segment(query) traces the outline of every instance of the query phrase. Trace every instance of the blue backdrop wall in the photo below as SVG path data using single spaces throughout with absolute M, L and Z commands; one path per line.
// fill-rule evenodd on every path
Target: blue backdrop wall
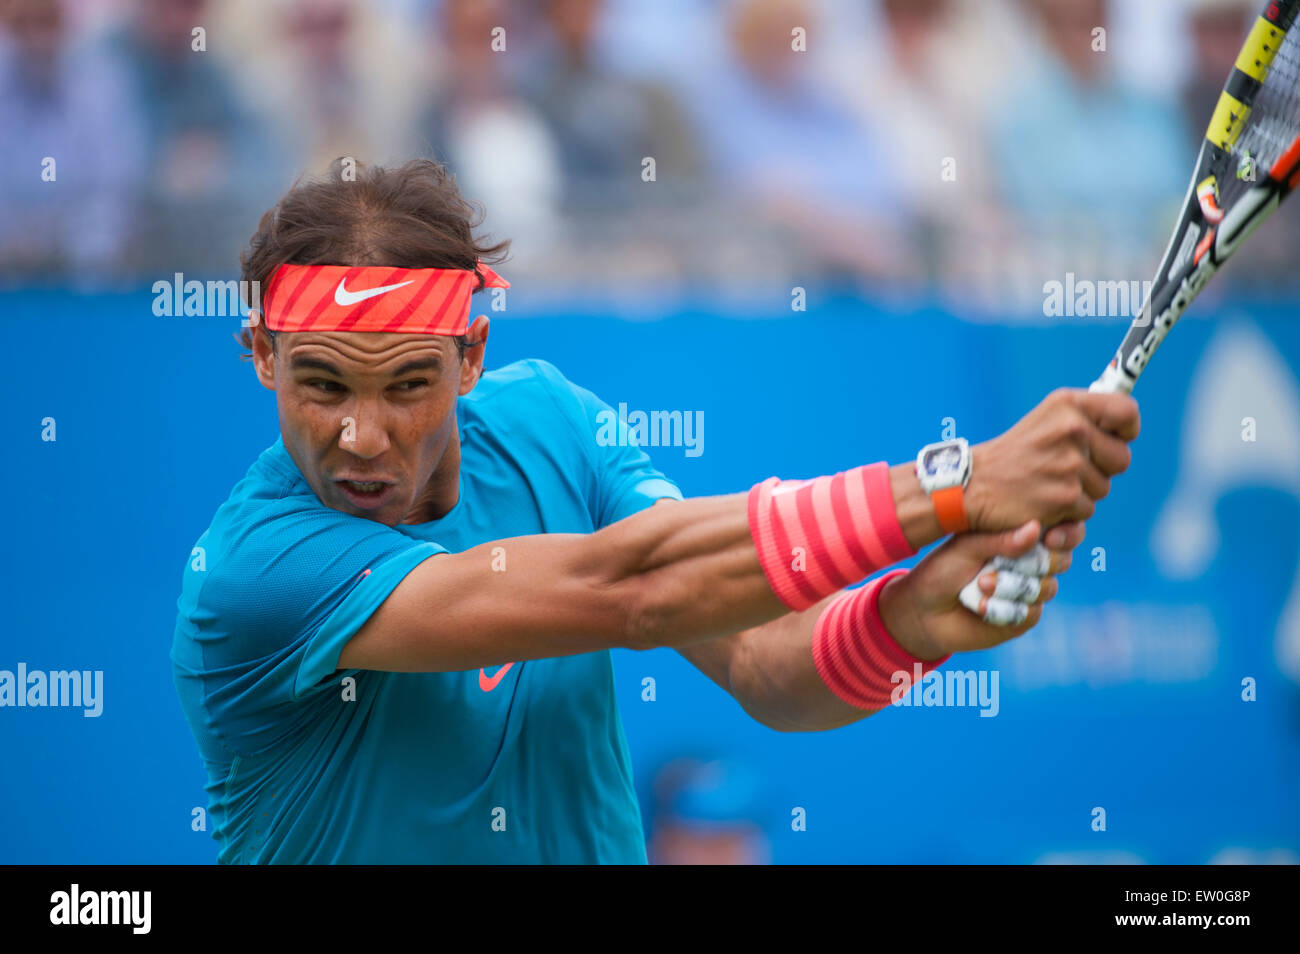
M 834 733 L 787 735 L 765 729 L 672 651 L 616 654 L 622 715 L 642 787 L 662 762 L 683 753 L 725 757 L 753 773 L 774 861 L 1015 862 L 1068 859 L 1198 863 L 1218 859 L 1300 860 L 1300 329 L 1280 305 L 1257 304 L 1220 315 L 1209 301 L 1174 331 L 1138 392 L 1145 420 L 1130 472 L 1115 482 L 1041 627 L 1020 640 L 949 664 L 1000 675 L 997 717 L 966 707 L 894 709 Z M 104 670 L 103 715 L 85 719 L 78 709 L 0 708 L 0 863 L 212 862 L 216 844 L 191 825 L 193 807 L 204 805 L 202 767 L 173 690 L 168 654 L 182 567 L 213 512 L 256 455 L 277 438 L 274 401 L 237 357 L 232 319 L 155 317 L 146 291 L 106 297 L 34 292 L 0 295 L 0 335 L 8 360 L 0 385 L 8 498 L 1 551 L 7 621 L 0 639 L 0 668 Z M 880 459 L 908 460 L 953 417 L 958 434 L 981 441 L 1005 429 L 1056 385 L 1087 385 L 1111 354 L 1124 322 L 1069 318 L 1011 326 L 967 324 L 934 308 L 900 312 L 845 299 L 816 303 L 804 314 L 735 315 L 701 304 L 652 321 L 610 320 L 588 302 L 533 302 L 512 290 L 509 315 L 494 316 L 487 364 L 541 356 L 615 406 L 704 412 L 703 454 L 691 458 L 682 447 L 651 448 L 652 459 L 690 495 L 738 491 L 767 476 L 806 477 Z M 807 830 L 791 830 L 793 809 L 806 810 Z M 642 679 L 656 679 L 655 701 L 642 701 Z M 57 440 L 42 440 L 43 419 L 55 419 Z M 1092 829 L 1096 807 L 1106 810 L 1106 830 Z

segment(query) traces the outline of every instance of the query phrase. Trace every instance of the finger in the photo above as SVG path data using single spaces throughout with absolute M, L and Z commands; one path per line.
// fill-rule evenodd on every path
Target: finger
M 1110 479 L 1091 461 L 1084 461 L 1079 474 L 1083 491 L 1093 501 L 1102 499 L 1108 495 L 1110 488 Z
M 960 591 L 959 599 L 964 607 L 987 622 L 999 626 L 1015 625 L 1025 620 L 1029 607 L 1024 603 L 993 597 L 988 597 L 982 594 L 977 581 L 973 580 Z
M 1010 600 L 1006 600 L 995 598 L 988 598 L 982 615 L 985 621 L 996 626 L 1015 626 L 1025 621 L 1031 608 L 1024 603 Z
M 1033 603 L 1039 596 L 1039 590 L 1043 589 L 1043 578 L 1004 569 L 1000 569 L 997 573 L 985 573 L 979 580 L 983 583 L 989 577 L 993 577 L 992 594 L 987 586 L 979 586 L 984 594 L 1001 599 L 1013 599 L 1018 603 Z
M 1124 440 L 1130 441 L 1136 439 L 1140 430 L 1140 416 L 1137 403 L 1131 396 L 1116 392 L 1112 393 L 1079 391 L 1074 393 L 1077 404 L 1101 430 L 1115 435 Z
M 1023 602 L 1030 606 L 1043 604 L 1053 599 L 1059 590 L 1059 583 L 1054 575 L 1042 577 L 1022 577 L 1021 579 L 1033 581 L 1034 586 L 1027 589 L 1023 598 L 1018 599 L 1013 592 L 997 593 L 997 581 L 1005 572 L 999 574 L 989 573 L 980 577 L 980 590 L 986 596 L 1000 596 Z
M 1129 444 L 1119 437 L 1098 429 L 1091 429 L 1088 438 L 1088 452 L 1091 460 L 1107 477 L 1126 471 L 1131 464 L 1132 454 Z
M 1073 550 L 1082 542 L 1086 534 L 1086 524 L 1082 521 L 1073 521 L 1065 523 L 1058 524 L 1047 531 L 1042 541 L 1049 549 L 1066 551 Z
M 983 602 L 985 597 L 977 580 L 972 580 L 959 591 L 959 602 L 968 610 L 977 616 L 983 617 Z
M 1041 589 L 1038 598 L 1033 605 L 1040 606 L 1053 599 L 1059 591 L 1059 583 L 1055 576 L 1050 576 L 1043 579 Z
M 980 590 L 985 596 L 995 596 L 1017 600 L 1032 605 L 1040 605 L 1051 600 L 1059 592 L 1059 583 L 1054 570 L 1044 577 L 1030 576 L 1019 576 L 1025 583 L 1014 582 L 1018 575 L 1005 571 L 983 573 L 978 579 Z M 1013 587 L 1024 586 L 1023 595 L 1017 595 Z M 999 581 L 1001 580 L 1003 589 L 999 592 Z
M 1026 576 L 1045 576 L 1051 568 L 1052 555 L 1048 548 L 1039 543 L 1035 545 L 1029 552 L 1017 557 L 995 556 L 992 562 L 991 569 L 995 571 L 1007 571 Z
M 1000 556 L 1015 557 L 1024 554 L 1037 545 L 1041 534 L 1041 526 L 1038 520 L 1033 519 L 1017 528 L 999 533 L 978 535 L 976 539 L 980 542 L 984 558 L 989 559 Z
M 1090 496 L 1085 490 L 1081 489 L 1080 493 L 1073 503 L 1065 506 L 1060 515 L 1061 522 L 1085 521 L 1091 518 L 1096 510 L 1096 499 Z

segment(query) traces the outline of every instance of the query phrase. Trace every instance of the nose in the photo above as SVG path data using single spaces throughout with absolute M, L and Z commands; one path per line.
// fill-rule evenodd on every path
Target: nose
M 339 436 L 339 448 L 363 459 L 372 459 L 381 455 L 390 447 L 388 432 L 381 413 L 376 405 L 370 402 L 359 401 L 352 413 L 342 419 Z

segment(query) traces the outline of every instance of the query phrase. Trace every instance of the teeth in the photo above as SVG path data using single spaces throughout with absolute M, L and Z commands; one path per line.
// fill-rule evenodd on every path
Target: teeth
M 368 493 L 375 492 L 383 487 L 383 482 L 366 482 L 348 481 L 349 486 L 359 492 Z

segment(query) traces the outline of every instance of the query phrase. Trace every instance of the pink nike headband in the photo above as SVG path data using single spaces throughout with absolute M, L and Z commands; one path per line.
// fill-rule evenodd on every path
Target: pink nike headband
M 274 272 L 262 301 L 265 326 L 274 331 L 344 331 L 417 333 L 456 336 L 468 332 L 470 299 L 482 275 L 483 287 L 508 288 L 510 284 L 481 262 L 474 269 L 412 269 L 383 266 L 280 265 Z

